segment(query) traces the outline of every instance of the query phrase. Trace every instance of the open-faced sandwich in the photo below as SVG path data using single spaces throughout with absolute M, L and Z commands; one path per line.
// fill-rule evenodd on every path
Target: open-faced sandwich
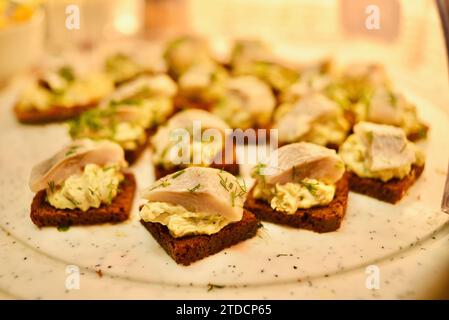
M 120 52 L 108 56 L 105 60 L 104 65 L 104 69 L 107 74 L 112 78 L 116 86 L 121 85 L 126 82 L 134 79 L 140 76 L 153 73 L 158 70 L 155 70 L 151 65 L 146 65 L 134 57 L 129 54 Z
M 365 121 L 383 124 L 392 125 L 403 128 L 408 138 L 413 141 L 427 137 L 428 126 L 419 119 L 415 105 L 393 89 L 391 82 L 382 66 L 369 64 L 365 65 L 348 65 L 344 73 L 336 79 L 325 90 L 326 94 L 332 99 L 339 103 L 345 110 L 351 113 L 355 122 Z
M 240 129 L 245 130 L 250 128 L 259 129 L 268 129 L 270 125 L 272 114 L 276 104 L 275 98 L 269 86 L 258 78 L 251 76 L 242 76 L 240 77 L 232 78 L 228 80 L 225 86 L 224 93 L 219 102 L 213 107 L 212 112 L 217 115 L 229 124 L 234 129 Z
M 230 55 L 230 61 L 229 63 L 231 67 L 235 67 L 241 64 L 247 63 L 252 61 L 269 60 L 273 58 L 273 53 L 270 47 L 266 43 L 259 40 L 251 39 L 237 39 L 234 43 Z
M 424 155 L 412 142 L 408 141 L 405 133 L 403 129 L 392 126 L 364 122 L 360 122 L 354 128 L 354 133 L 341 145 L 339 153 L 344 161 L 349 172 L 349 183 L 351 191 L 364 194 L 390 203 L 395 203 L 400 200 L 421 174 L 423 172 L 425 161 Z
M 427 137 L 428 126 L 421 121 L 418 117 L 415 105 L 410 102 L 402 95 L 387 87 L 377 87 L 365 92 L 364 98 L 356 103 L 353 107 L 355 115 L 357 121 L 365 121 L 396 126 L 402 128 L 405 132 L 409 140 L 415 141 Z
M 177 109 L 192 108 L 198 108 L 208 110 L 216 103 L 217 103 L 223 94 L 225 81 L 228 77 L 227 69 L 213 62 L 202 63 L 196 64 L 187 69 L 178 79 L 179 89 L 178 95 L 175 98 L 175 105 Z
M 232 131 L 228 125 L 222 120 L 213 114 L 203 110 L 197 109 L 189 109 L 180 112 L 175 115 L 164 125 L 159 127 L 156 133 L 151 139 L 151 145 L 153 152 L 153 160 L 156 179 L 190 166 L 202 166 L 222 169 L 236 175 L 239 173 L 239 166 L 236 159 L 236 155 L 235 144 L 232 139 L 231 135 Z
M 307 68 L 301 71 L 301 75 L 299 79 L 290 86 L 284 90 L 282 94 L 279 99 L 281 103 L 294 103 L 303 98 L 310 95 L 315 94 L 326 94 L 326 89 L 330 87 L 334 80 L 333 78 L 334 76 L 330 69 L 332 62 L 323 61 L 320 65 Z
M 51 226 L 89 225 L 110 222 L 120 222 L 128 219 L 134 196 L 136 185 L 134 175 L 123 171 L 126 166 L 123 149 L 118 145 L 109 141 L 95 141 L 83 139 L 71 143 L 53 156 L 37 165 L 32 170 L 30 180 L 30 188 L 35 194 L 31 207 L 31 219 L 38 227 Z
M 194 262 L 254 236 L 260 226 L 259 222 L 251 212 L 243 209 L 243 205 L 246 195 L 246 187 L 232 174 L 217 169 L 200 167 L 190 167 L 167 176 L 157 181 L 142 193 L 142 197 L 149 201 L 140 209 L 141 222 L 168 254 L 179 264 L 188 265 Z
M 278 136 L 280 145 L 301 141 L 309 142 L 329 147 L 335 149 L 345 140 L 351 128 L 350 122 L 346 119 L 342 108 L 335 102 L 331 100 L 324 95 L 319 93 L 313 93 L 302 98 L 293 103 L 284 103 L 277 108 L 274 114 L 274 121 L 272 127 L 278 129 Z
M 124 148 L 126 160 L 131 164 L 135 162 L 147 145 L 148 135 L 160 124 L 165 122 L 174 112 L 172 97 L 176 94 L 176 84 L 166 75 L 155 75 L 151 76 L 141 76 L 121 86 L 96 109 L 88 111 L 69 123 L 72 138 L 108 139 L 119 144 Z
M 267 46 L 260 42 L 254 41 L 242 40 L 235 43 L 231 56 L 231 65 L 233 74 L 238 76 L 245 75 L 250 75 L 255 76 L 269 84 L 276 94 L 281 93 L 298 80 L 299 76 L 299 71 L 295 68 L 279 61 L 271 52 Z
M 109 77 L 102 73 L 98 73 L 87 75 L 79 75 L 70 66 L 62 66 L 60 68 L 46 72 L 28 85 L 21 93 L 14 108 L 15 115 L 20 122 L 27 123 L 42 123 L 66 120 L 75 117 L 81 113 L 96 106 L 100 100 L 112 92 L 113 88 L 113 82 Z
M 166 63 L 169 75 L 178 80 L 180 76 L 193 66 L 198 65 L 213 63 L 212 55 L 206 43 L 201 39 L 189 36 L 183 36 L 174 39 L 167 44 L 164 54 L 164 58 Z
M 306 142 L 300 142 L 287 145 L 275 150 L 266 163 L 261 163 L 253 169 L 252 175 L 256 180 L 255 184 L 249 192 L 244 206 L 248 211 L 252 212 L 261 220 L 285 225 L 297 228 L 302 228 L 322 233 L 338 230 L 345 215 L 348 196 L 348 181 L 345 171 L 344 163 L 334 150 Z

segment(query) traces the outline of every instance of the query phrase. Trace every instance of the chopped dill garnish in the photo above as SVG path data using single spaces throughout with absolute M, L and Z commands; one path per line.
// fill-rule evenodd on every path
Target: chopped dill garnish
M 256 178 L 260 178 L 263 181 L 261 182 L 265 182 L 265 175 L 263 174 L 263 170 L 265 169 L 267 165 L 263 163 L 259 163 L 252 169 L 251 174 L 252 177 L 258 179 Z
M 165 180 L 161 182 L 160 186 L 163 187 L 168 187 L 170 184 L 170 182 L 166 180 Z
M 197 185 L 192 188 L 188 189 L 189 192 L 193 193 L 197 191 L 201 186 L 201 185 L 199 182 Z
M 68 82 L 71 82 L 75 80 L 75 77 L 74 72 L 72 68 L 68 66 L 62 66 L 58 71 L 58 75 L 64 79 Z
M 236 186 L 231 180 L 228 184 L 228 182 L 227 178 L 224 178 L 219 172 L 218 174 L 220 181 L 220 183 L 226 191 L 230 192 L 230 194 L 232 206 L 234 206 L 236 197 L 242 197 L 246 194 L 247 190 L 245 180 L 244 182 L 244 179 L 242 184 L 241 185 L 237 179 L 237 181 Z
M 318 183 L 312 183 L 301 181 L 300 183 L 313 195 L 315 195 L 318 189 L 317 184 Z
M 220 184 L 223 186 L 226 191 L 229 191 L 229 189 L 227 185 L 227 177 L 226 179 L 219 173 L 218 175 L 220 180 Z
M 170 182 L 166 180 L 163 181 L 159 184 L 154 186 L 149 190 L 152 191 L 160 187 L 168 187 L 170 184 Z
M 233 208 L 235 205 L 235 199 L 236 195 L 234 191 L 231 191 L 230 193 L 231 199 L 231 203 Z
M 94 196 L 95 194 L 94 190 L 92 188 L 88 187 L 88 189 L 91 195 Z
M 109 165 L 104 167 L 103 168 L 104 173 L 105 172 L 112 169 L 116 167 L 115 165 Z
M 78 206 L 80 203 L 74 199 L 73 199 L 70 197 L 66 197 L 68 201 L 72 203 L 74 206 Z
M 51 193 L 54 193 L 55 189 L 55 185 L 54 181 L 49 181 L 48 184 L 49 189 Z
M 396 107 L 397 105 L 398 100 L 396 96 L 393 92 L 389 92 L 389 98 L 391 103 L 393 107 Z
M 59 232 L 65 232 L 69 230 L 70 226 L 66 225 L 67 226 L 58 226 L 57 229 Z
M 185 169 L 183 169 L 177 172 L 172 175 L 172 178 L 175 179 L 184 173 L 185 173 Z
M 65 154 L 66 158 L 67 157 L 75 153 L 76 151 L 80 146 L 75 145 L 75 146 L 70 147 L 68 151 Z

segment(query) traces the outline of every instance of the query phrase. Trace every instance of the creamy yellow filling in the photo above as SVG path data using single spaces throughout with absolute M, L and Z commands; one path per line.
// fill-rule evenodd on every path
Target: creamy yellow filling
M 69 123 L 70 128 L 69 132 L 72 138 L 78 139 L 83 138 L 88 138 L 96 140 L 101 140 L 105 139 L 113 141 L 117 143 L 127 150 L 133 150 L 145 142 L 146 138 L 145 128 L 137 123 L 124 121 L 118 121 L 115 117 L 114 111 L 106 109 L 106 110 L 95 109 L 86 112 L 77 119 L 74 120 Z
M 87 164 L 82 173 L 78 175 L 73 175 L 68 178 L 62 183 L 56 186 L 50 181 L 46 190 L 47 200 L 49 204 L 56 208 L 63 209 L 73 209 L 78 208 L 85 212 L 90 208 L 98 208 L 103 204 L 110 204 L 118 192 L 120 183 L 123 181 L 124 177 L 118 165 L 114 165 L 102 167 L 95 164 Z
M 253 75 L 261 79 L 262 79 L 275 89 L 281 92 L 285 90 L 297 80 L 299 75 L 295 70 L 288 68 L 278 64 L 268 62 L 260 61 L 253 61 L 251 62 L 242 62 L 237 64 L 235 72 L 236 74 L 245 75 Z
M 344 116 L 343 112 L 339 111 L 319 119 L 314 120 L 310 122 L 310 130 L 304 134 L 297 135 L 293 129 L 291 132 L 292 134 L 284 137 L 280 136 L 279 138 L 282 142 L 293 143 L 291 142 L 305 141 L 325 146 L 329 144 L 335 144 L 340 145 L 345 139 L 349 130 L 350 126 L 349 122 Z M 279 121 L 293 106 L 289 103 L 284 103 L 275 111 L 275 121 Z M 303 126 L 305 122 L 301 119 L 298 119 L 298 126 Z
M 272 209 L 289 214 L 294 214 L 299 209 L 304 209 L 319 206 L 324 206 L 328 204 L 333 200 L 335 193 L 336 185 L 329 185 L 317 180 L 307 178 L 297 183 L 290 182 L 285 184 L 267 185 L 260 181 L 256 184 L 252 195 L 257 199 L 261 199 L 269 203 Z
M 135 61 L 129 56 L 118 53 L 120 54 L 113 55 L 108 58 L 105 63 L 105 69 L 108 74 L 112 77 L 115 82 L 119 82 L 128 80 L 136 76 L 145 69 Z
M 149 202 L 143 206 L 140 212 L 141 218 L 146 222 L 159 223 L 166 226 L 169 230 L 171 235 L 175 237 L 181 237 L 189 235 L 202 235 L 200 234 L 210 235 L 218 232 L 231 222 L 219 214 L 213 215 L 208 215 L 189 211 L 182 206 L 163 202 Z
M 19 109 L 26 110 L 45 110 L 54 106 L 69 108 L 76 106 L 81 106 L 95 102 L 96 102 L 108 94 L 113 91 L 113 85 L 110 78 L 102 74 L 96 74 L 84 79 L 76 79 L 69 83 L 63 88 L 57 91 L 53 91 L 40 86 L 36 83 L 25 89 L 19 99 L 18 104 Z
M 146 136 L 145 129 L 138 125 L 126 122 L 121 122 L 116 125 L 110 138 L 110 140 L 116 142 L 122 146 L 126 150 L 134 150 L 145 142 Z
M 256 127 L 262 127 L 266 126 L 269 122 L 271 118 L 271 111 L 263 112 L 262 111 L 256 112 L 252 112 L 242 104 L 240 100 L 231 96 L 223 99 L 214 106 L 213 113 L 223 119 L 227 124 L 233 128 L 239 128 L 244 130 L 249 128 Z

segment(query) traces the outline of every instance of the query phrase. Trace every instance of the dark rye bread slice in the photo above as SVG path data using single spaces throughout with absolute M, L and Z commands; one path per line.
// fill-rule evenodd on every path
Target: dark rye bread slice
M 290 226 L 296 228 L 301 228 L 321 233 L 335 231 L 339 228 L 344 217 L 346 211 L 349 187 L 348 184 L 348 176 L 346 173 L 336 184 L 336 190 L 334 198 L 327 206 L 315 207 L 307 209 L 299 209 L 293 214 L 288 214 L 273 210 L 267 202 L 253 197 L 253 187 L 248 194 L 247 199 L 245 203 L 244 208 L 254 213 L 258 219 L 269 222 Z
M 405 195 L 406 191 L 410 188 L 423 172 L 425 166 L 418 166 L 414 165 L 408 175 L 402 179 L 393 179 L 384 183 L 380 179 L 361 178 L 354 173 L 349 172 L 349 186 L 351 191 L 362 194 L 393 204 L 397 202 Z
M 137 148 L 133 149 L 124 149 L 125 157 L 125 159 L 128 163 L 130 165 L 134 164 L 140 157 L 143 152 L 144 152 L 148 145 L 148 135 L 147 138 L 145 142 L 137 146 Z
M 141 155 L 145 150 L 149 144 L 150 139 L 148 138 L 155 132 L 155 128 L 149 128 L 145 130 L 146 135 L 145 140 L 143 143 L 138 145 L 136 149 L 124 149 L 125 155 L 125 159 L 128 163 L 130 165 L 134 164 L 140 157 Z
M 415 141 L 422 139 L 424 139 L 427 137 L 429 129 L 429 126 L 423 124 L 420 130 L 414 132 L 410 132 L 407 136 L 407 139 L 414 142 Z
M 124 173 L 125 179 L 120 186 L 120 191 L 112 201 L 110 205 L 102 205 L 98 208 L 91 208 L 86 211 L 78 209 L 57 209 L 50 205 L 46 200 L 46 191 L 44 190 L 38 192 L 35 196 L 31 205 L 31 219 L 38 227 L 51 226 L 89 225 L 111 222 L 115 223 L 124 221 L 128 219 L 132 205 L 136 187 L 135 176 L 131 173 Z
M 200 109 L 208 111 L 210 111 L 214 104 L 214 102 L 207 102 L 202 100 L 198 98 L 186 96 L 182 94 L 178 94 L 173 98 L 174 106 L 176 111 L 179 111 L 187 109 Z
M 216 253 L 226 248 L 253 237 L 261 225 L 254 214 L 244 209 L 242 220 L 229 224 L 218 232 L 211 235 L 195 235 L 176 238 L 171 235 L 167 227 L 159 223 L 146 222 L 142 220 L 140 221 L 161 246 L 178 264 L 189 265 L 194 262 Z
M 14 112 L 19 122 L 27 124 L 43 124 L 53 122 L 59 122 L 74 118 L 78 116 L 82 113 L 86 111 L 95 107 L 97 103 L 93 102 L 88 104 L 80 106 L 65 107 L 57 106 L 53 106 L 45 110 L 22 110 L 16 105 L 14 108 Z

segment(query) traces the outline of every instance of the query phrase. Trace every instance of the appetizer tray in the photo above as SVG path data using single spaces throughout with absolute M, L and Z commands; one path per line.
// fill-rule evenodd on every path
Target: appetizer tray
M 67 230 L 52 228 L 39 229 L 30 221 L 29 212 L 33 195 L 28 186 L 29 173 L 33 165 L 57 151 L 70 140 L 64 124 L 54 124 L 42 126 L 24 126 L 15 121 L 12 110 L 14 100 L 20 86 L 17 82 L 0 92 L 0 298 L 59 299 L 153 298 L 158 299 L 273 298 L 418 298 L 447 297 L 449 290 L 449 275 L 446 270 L 449 263 L 449 217 L 440 208 L 449 155 L 448 141 L 449 115 L 411 92 L 404 93 L 417 104 L 421 116 L 431 127 L 427 141 L 418 143 L 427 153 L 426 165 L 423 175 L 398 204 L 392 205 L 350 192 L 346 216 L 339 231 L 323 234 L 265 223 L 256 237 L 186 267 L 175 263 L 163 250 L 139 222 L 138 208 L 141 201 L 136 194 L 130 219 L 122 224 L 81 227 L 71 227 Z M 139 191 L 154 181 L 149 149 L 131 169 L 136 175 Z M 377 272 L 379 288 L 372 288 L 369 284 L 373 272 Z M 248 166 L 241 166 L 248 185 L 252 184 Z M 73 274 L 79 271 L 79 286 L 72 286 Z

